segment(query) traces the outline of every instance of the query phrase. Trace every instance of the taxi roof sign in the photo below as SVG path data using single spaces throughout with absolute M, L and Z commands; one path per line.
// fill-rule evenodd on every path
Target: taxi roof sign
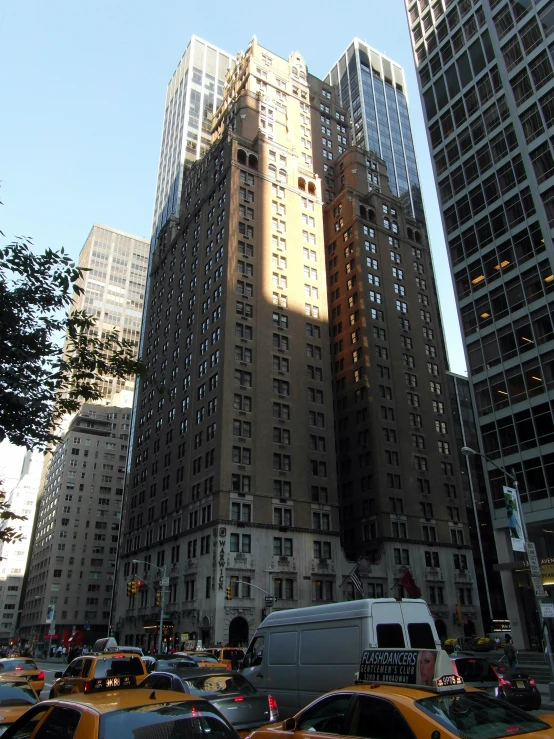
M 356 677 L 357 682 L 365 682 L 385 684 L 403 685 L 428 689 L 440 692 L 447 692 L 464 690 L 464 681 L 459 675 L 448 654 L 443 650 L 401 649 L 393 649 L 379 648 L 366 650 L 362 654 L 359 672 Z

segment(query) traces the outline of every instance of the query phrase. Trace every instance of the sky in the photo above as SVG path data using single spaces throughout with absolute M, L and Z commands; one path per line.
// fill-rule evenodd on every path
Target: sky
M 149 239 L 167 85 L 193 33 L 233 54 L 246 48 L 253 35 L 266 47 L 286 58 L 292 51 L 301 51 L 311 73 L 322 78 L 356 35 L 401 65 L 405 69 L 410 112 L 451 370 L 465 375 L 466 367 L 414 66 L 403 0 L 372 0 L 345 6 L 324 0 L 282 0 L 276 5 L 252 0 L 200 2 L 189 0 L 87 0 L 4 0 L 0 5 L 0 77 L 2 81 L 2 115 L 0 119 L 0 227 L 9 242 L 15 235 L 31 236 L 38 249 L 64 247 L 76 261 L 94 221 Z M 0 478 L 11 461 L 20 466 L 0 445 Z

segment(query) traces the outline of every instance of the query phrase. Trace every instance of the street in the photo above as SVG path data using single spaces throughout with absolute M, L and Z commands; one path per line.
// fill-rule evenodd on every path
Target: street
M 58 671 L 64 671 L 68 665 L 66 660 L 53 661 L 36 660 L 37 665 L 45 674 L 45 686 L 39 697 L 42 700 L 48 699 L 50 689 L 54 681 L 54 674 Z M 542 693 L 543 707 L 537 711 L 529 712 L 536 715 L 554 713 L 554 703 L 548 703 L 548 695 L 547 686 L 538 686 Z

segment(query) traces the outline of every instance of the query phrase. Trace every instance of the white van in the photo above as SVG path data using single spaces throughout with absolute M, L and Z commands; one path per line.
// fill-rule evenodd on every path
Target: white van
M 442 649 L 434 622 L 426 602 L 420 599 L 400 600 L 384 598 L 380 599 L 367 599 L 272 612 L 258 627 L 243 659 L 242 672 L 260 692 L 272 695 L 277 701 L 280 717 L 285 718 L 292 715 L 325 692 L 353 684 L 364 650 L 372 648 L 399 648 Z

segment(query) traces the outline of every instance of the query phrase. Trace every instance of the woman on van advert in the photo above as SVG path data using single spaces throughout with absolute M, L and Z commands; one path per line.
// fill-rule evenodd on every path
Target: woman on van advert
M 436 653 L 431 651 L 420 651 L 418 670 L 418 682 L 419 684 L 431 686 L 433 682 L 434 673 L 435 669 Z

